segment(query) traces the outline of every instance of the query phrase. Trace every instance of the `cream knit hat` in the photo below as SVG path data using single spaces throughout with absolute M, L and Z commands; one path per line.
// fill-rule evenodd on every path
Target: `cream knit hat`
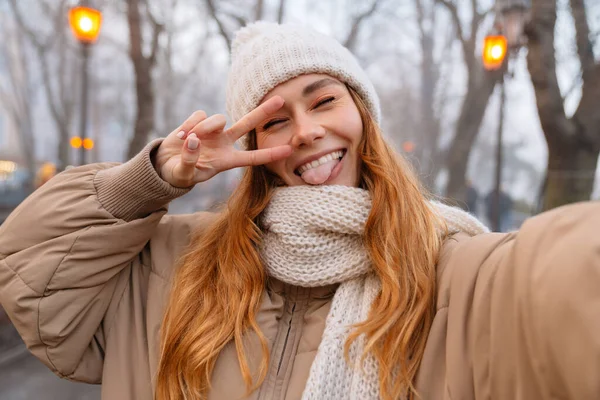
M 259 21 L 240 29 L 233 40 L 231 57 L 232 63 L 227 83 L 226 96 L 227 112 L 234 123 L 256 107 L 265 95 L 277 85 L 302 74 L 317 73 L 327 74 L 340 80 L 355 89 L 365 102 L 375 120 L 380 123 L 380 111 L 379 100 L 373 85 L 352 54 L 332 37 L 319 33 L 308 27 Z

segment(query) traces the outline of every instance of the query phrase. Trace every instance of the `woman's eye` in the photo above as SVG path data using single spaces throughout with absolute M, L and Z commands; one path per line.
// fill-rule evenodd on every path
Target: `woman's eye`
M 272 127 L 280 123 L 281 123 L 285 121 L 281 119 L 275 119 L 277 120 L 272 120 L 267 122 L 262 128 L 263 130 L 267 130 Z
M 329 97 L 320 101 L 316 104 L 314 108 L 317 108 L 323 105 L 331 102 L 335 100 L 335 98 L 333 97 Z

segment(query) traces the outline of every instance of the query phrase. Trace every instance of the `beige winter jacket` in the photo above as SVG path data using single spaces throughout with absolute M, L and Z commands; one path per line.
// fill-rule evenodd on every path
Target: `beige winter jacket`
M 102 384 L 102 399 L 153 399 L 153 378 L 156 374 L 160 325 L 173 265 L 194 229 L 202 229 L 213 218 L 208 214 L 165 216 L 167 202 L 186 192 L 169 186 L 157 176 L 149 160 L 150 147 L 126 164 L 94 164 L 62 173 L 38 190 L 19 207 L 0 228 L 0 301 L 33 354 L 62 378 Z M 458 234 L 445 243 L 438 266 L 438 291 L 437 310 L 416 384 L 424 400 L 515 399 L 600 399 L 600 234 L 600 205 L 589 203 L 560 209 L 529 220 L 518 234 L 488 234 L 470 238 Z M 313 289 L 305 289 L 270 280 L 257 321 L 270 343 L 272 360 L 266 381 L 249 399 L 300 399 L 321 337 L 335 286 Z M 241 399 L 245 391 L 233 345 L 223 350 L 214 370 L 209 399 Z M 251 366 L 257 364 L 261 353 L 258 345 L 250 351 Z

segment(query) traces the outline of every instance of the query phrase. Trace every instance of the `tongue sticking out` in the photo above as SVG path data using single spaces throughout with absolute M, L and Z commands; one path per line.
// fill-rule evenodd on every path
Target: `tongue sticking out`
M 339 159 L 335 159 L 327 162 L 314 168 L 308 170 L 301 174 L 301 178 L 307 183 L 312 185 L 316 185 L 324 183 L 329 178 L 334 167 L 339 163 Z

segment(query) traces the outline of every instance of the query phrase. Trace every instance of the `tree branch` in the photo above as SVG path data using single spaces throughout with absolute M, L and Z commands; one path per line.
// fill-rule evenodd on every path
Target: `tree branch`
M 218 16 L 217 13 L 216 7 L 213 0 L 205 0 L 210 14 L 217 24 L 219 31 L 221 35 L 224 39 L 228 49 L 231 53 L 231 39 L 224 25 Z
M 226 16 L 232 19 L 236 22 L 239 27 L 242 27 L 248 24 L 248 21 L 242 16 L 237 14 L 232 11 L 224 10 L 222 10 L 221 13 Z
M 485 18 L 489 10 L 481 13 L 477 11 L 477 7 L 476 0 L 472 0 L 472 8 L 473 6 L 472 13 L 473 15 L 471 25 L 471 30 L 470 39 L 472 40 L 476 40 L 477 33 L 482 22 Z
M 58 104 L 51 84 L 51 75 L 49 70 L 48 61 L 46 57 L 48 46 L 51 41 L 50 39 L 47 43 L 41 41 L 35 32 L 26 25 L 17 6 L 16 0 L 8 0 L 18 25 L 33 45 L 37 53 L 41 68 L 43 85 L 45 90 L 46 96 L 51 114 L 59 126 L 64 123 L 64 114 Z M 55 26 L 58 26 L 61 15 L 60 11 L 54 16 L 55 22 Z M 64 0 L 60 4 L 61 10 L 64 3 Z M 59 35 L 50 35 L 51 39 Z
M 151 66 L 155 65 L 156 61 L 157 54 L 159 46 L 159 40 L 160 36 L 164 29 L 164 25 L 158 22 L 149 9 L 147 2 L 146 5 L 146 13 L 149 20 L 152 26 L 152 32 L 151 51 L 148 60 Z
M 598 107 L 597 105 L 600 94 L 600 63 L 596 64 L 593 51 L 593 46 L 590 37 L 591 34 L 587 18 L 584 0 L 570 0 L 571 10 L 574 20 L 576 35 L 577 51 L 581 67 L 581 78 L 582 84 L 580 101 L 577 109 L 572 118 L 571 118 L 578 127 L 581 134 L 584 135 L 588 143 L 593 143 L 596 149 L 600 149 L 600 128 L 600 115 L 597 111 Z
M 443 6 L 447 9 L 450 14 L 453 24 L 456 30 L 457 37 L 461 44 L 464 54 L 465 59 L 470 55 L 468 54 L 469 50 L 467 44 L 463 31 L 460 19 L 458 13 L 458 9 L 455 3 L 453 3 L 448 0 L 436 0 L 437 3 Z
M 556 141 L 574 137 L 576 133 L 573 125 L 566 116 L 556 73 L 556 64 L 554 48 L 554 33 L 557 15 L 556 2 L 534 1 L 531 7 L 531 20 L 526 27 L 526 33 L 528 37 L 528 50 L 527 61 L 532 83 L 535 91 L 539 117 L 546 138 L 549 143 L 556 143 Z
M 26 35 L 31 42 L 38 50 L 46 48 L 45 44 L 41 42 L 37 36 L 34 31 L 29 28 L 24 21 L 20 12 L 17 5 L 16 0 L 9 0 L 9 3 L 16 21 L 21 29 Z
M 379 0 L 374 0 L 371 5 L 369 9 L 362 13 L 354 17 L 352 25 L 349 33 L 345 41 L 343 42 L 345 47 L 351 50 L 355 47 L 358 34 L 362 24 L 362 22 L 374 14 L 379 4 Z
M 423 7 L 422 0 L 414 0 L 414 4 L 415 8 L 417 11 L 417 21 L 420 34 L 422 39 L 426 34 L 424 26 L 425 14 L 424 8 Z

